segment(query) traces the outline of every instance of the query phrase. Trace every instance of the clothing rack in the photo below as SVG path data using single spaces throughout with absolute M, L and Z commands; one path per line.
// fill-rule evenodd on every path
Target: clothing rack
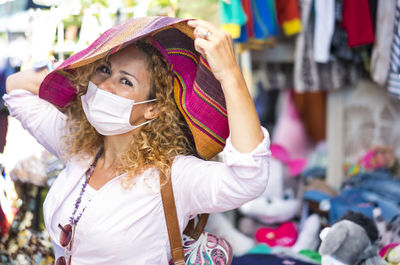
M 326 120 L 327 130 L 326 134 L 327 152 L 328 161 L 325 182 L 331 187 L 338 190 L 344 178 L 344 169 L 343 171 L 344 158 L 344 87 L 340 90 L 336 91 L 331 91 L 327 93 L 327 115 Z M 239 54 L 239 63 L 247 85 L 252 95 L 254 91 L 252 79 L 252 64 L 256 62 L 258 63 L 267 62 L 275 62 L 288 63 L 294 61 L 294 46 L 289 43 L 284 43 L 281 45 L 280 43 L 273 47 L 261 50 L 256 50 L 252 51 L 246 50 Z

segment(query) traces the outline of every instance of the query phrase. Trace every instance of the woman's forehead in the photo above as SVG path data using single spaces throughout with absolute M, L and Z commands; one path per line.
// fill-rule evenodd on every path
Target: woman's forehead
M 139 60 L 146 60 L 146 56 L 143 51 L 140 50 L 137 46 L 133 45 L 128 45 L 130 46 L 125 47 L 117 52 L 109 56 L 108 59 L 109 61 L 124 60 L 130 60 L 134 59 Z

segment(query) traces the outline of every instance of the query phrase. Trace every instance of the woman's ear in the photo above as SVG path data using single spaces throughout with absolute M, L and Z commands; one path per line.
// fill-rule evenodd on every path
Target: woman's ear
M 157 103 L 149 103 L 144 114 L 144 118 L 149 120 L 157 118 L 159 114 L 159 110 L 158 105 Z

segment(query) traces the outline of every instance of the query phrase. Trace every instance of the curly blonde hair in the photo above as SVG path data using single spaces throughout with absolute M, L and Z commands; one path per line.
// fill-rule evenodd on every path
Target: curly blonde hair
M 186 123 L 174 100 L 173 93 L 173 79 L 167 63 L 165 59 L 155 47 L 151 45 L 149 40 L 139 40 L 133 44 L 145 54 L 148 67 L 151 74 L 149 99 L 157 98 L 157 102 L 152 104 L 158 104 L 159 116 L 151 122 L 143 126 L 139 134 L 132 137 L 131 141 L 128 143 L 129 147 L 127 152 L 119 157 L 119 163 L 117 168 L 118 174 L 127 173 L 121 183 L 124 188 L 128 188 L 135 184 L 135 176 L 139 175 L 148 169 L 157 169 L 162 182 L 160 183 L 165 184 L 169 178 L 171 165 L 174 159 L 177 155 L 195 155 L 194 141 Z M 76 69 L 72 82 L 77 90 L 77 97 L 68 107 L 66 112 L 67 116 L 67 125 L 69 132 L 65 142 L 71 156 L 78 155 L 82 156 L 86 155 L 95 156 L 96 152 L 103 146 L 103 136 L 99 134 L 87 120 L 81 104 L 80 96 L 86 93 L 87 87 L 90 79 L 98 66 L 103 63 L 107 59 L 104 58 L 90 64 Z

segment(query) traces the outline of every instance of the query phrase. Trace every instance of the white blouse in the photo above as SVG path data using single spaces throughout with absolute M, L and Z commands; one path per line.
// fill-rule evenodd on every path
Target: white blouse
M 85 181 L 85 175 L 83 175 L 80 181 L 76 183 L 75 187 L 73 189 L 70 193 L 64 200 L 59 209 L 55 212 L 50 224 L 53 231 L 57 231 L 58 230 L 61 234 L 61 229 L 57 226 L 60 224 L 63 226 L 70 223 L 69 221 L 75 208 L 76 201 L 79 196 Z M 74 220 L 82 213 L 83 216 L 84 211 L 98 191 L 94 189 L 88 184 L 87 184 L 84 192 L 81 198 L 81 201 L 74 216 Z M 58 245 L 59 244 L 54 244 L 54 251 L 56 256 L 64 255 L 64 248 Z
M 130 189 L 123 189 L 120 183 L 121 175 L 109 181 L 95 193 L 77 225 L 72 253 L 72 264 L 95 264 L 100 265 L 119 264 L 123 265 L 158 264 L 167 265 L 170 258 L 169 243 L 158 180 L 151 169 L 137 177 L 136 185 Z M 172 164 L 171 175 L 180 229 L 183 231 L 190 218 L 200 213 L 210 213 L 224 211 L 236 208 L 262 194 L 266 188 L 269 172 L 269 134 L 263 127 L 264 139 L 251 153 L 240 153 L 232 145 L 229 137 L 223 152 L 223 162 L 206 161 L 192 156 L 177 156 Z M 49 103 L 25 90 L 14 90 L 3 97 L 11 115 L 19 119 L 22 124 L 45 148 L 58 157 L 62 159 L 63 150 L 61 146 L 65 126 L 66 116 Z M 66 162 L 66 166 L 51 187 L 44 203 L 44 218 L 46 227 L 54 244 L 56 259 L 60 256 L 59 233 L 58 223 L 64 224 L 71 215 L 71 207 L 67 199 L 77 185 L 82 179 L 93 158 L 81 159 L 74 158 Z

